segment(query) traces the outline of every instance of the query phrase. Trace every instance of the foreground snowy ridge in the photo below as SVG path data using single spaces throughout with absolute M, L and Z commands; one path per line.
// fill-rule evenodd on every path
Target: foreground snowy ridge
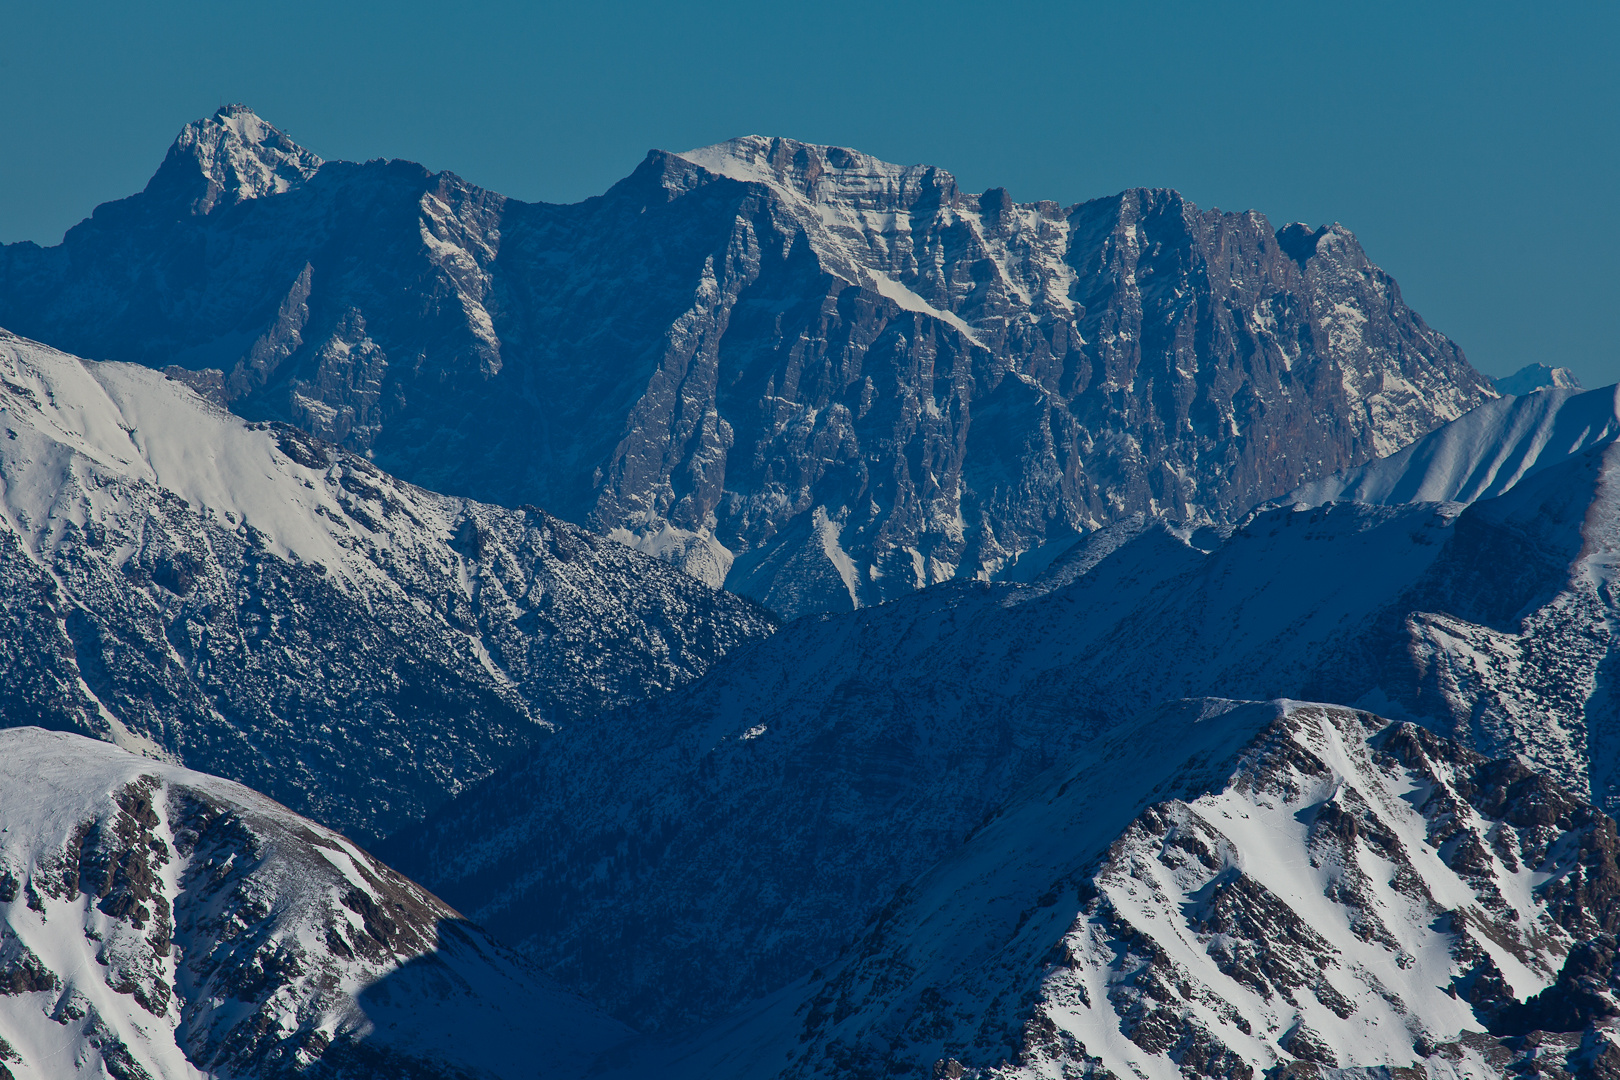
M 25 728 L 0 731 L 0 1074 L 10 1080 L 111 1077 L 115 1080 L 190 1080 L 211 1077 L 463 1078 L 577 1075 L 595 1054 L 627 1036 L 625 1029 L 537 975 L 445 905 L 337 835 L 236 784 L 149 760 L 80 736 Z
M 45 723 L 103 737 L 250 784 L 327 823 L 366 838 L 385 834 L 477 779 L 556 725 L 681 685 L 737 644 L 770 633 L 775 621 L 755 606 L 532 507 L 512 510 L 446 497 L 395 480 L 366 461 L 285 426 L 246 423 L 156 371 L 130 364 L 86 362 L 0 330 L 0 725 Z
M 941 865 L 902 889 L 843 960 L 741 1023 L 732 1021 L 675 1051 L 676 1075 L 881 1077 L 892 1075 L 1145 1078 L 1319 1076 L 1322 1068 L 1413 1067 L 1429 1077 L 1498 1077 L 1536 1041 L 1520 1039 L 1550 1017 L 1575 1024 L 1544 1040 L 1543 1065 L 1620 1055 L 1602 1005 L 1567 1008 L 1559 972 L 1590 957 L 1572 944 L 1615 929 L 1620 917 L 1614 821 L 1511 758 L 1491 762 L 1421 728 L 1334 706 L 1204 700 L 1171 704 L 1127 726 L 1027 788 Z M 1605 968 L 1590 991 L 1612 1003 L 1614 983 Z M 1551 987 L 1548 995 L 1529 1009 L 1517 1003 Z
M 1142 521 L 1083 545 L 1034 587 L 956 583 L 851 614 L 800 620 L 725 659 L 701 680 L 596 727 L 561 733 L 546 750 L 401 834 L 388 857 L 578 989 L 622 1015 L 673 1027 L 776 990 L 831 958 L 900 885 L 949 854 L 1011 791 L 1113 727 L 1172 699 L 1208 695 L 1331 701 L 1441 730 L 1490 758 L 1520 758 L 1610 811 L 1620 798 L 1620 713 L 1614 691 L 1619 450 L 1612 443 L 1589 446 L 1530 474 L 1505 494 L 1473 503 L 1349 504 L 1257 511 L 1226 536 Z

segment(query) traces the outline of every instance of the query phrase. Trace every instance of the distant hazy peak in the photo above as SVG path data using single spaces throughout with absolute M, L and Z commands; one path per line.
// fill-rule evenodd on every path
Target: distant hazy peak
M 221 107 L 213 116 L 191 122 L 180 132 L 148 190 L 170 186 L 178 194 L 189 195 L 192 214 L 207 214 L 222 200 L 230 205 L 291 190 L 305 183 L 324 164 L 321 158 L 297 144 L 242 103 Z
M 1579 380 L 1570 369 L 1535 363 L 1523 367 L 1509 376 L 1492 380 L 1496 388 L 1502 394 L 1516 396 L 1526 395 L 1542 389 L 1555 388 L 1582 388 Z

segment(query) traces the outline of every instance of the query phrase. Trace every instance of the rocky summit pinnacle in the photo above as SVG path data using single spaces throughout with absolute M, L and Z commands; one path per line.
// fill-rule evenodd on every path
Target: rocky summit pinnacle
M 524 204 L 403 161 L 321 162 L 240 106 L 187 127 L 146 192 L 100 209 L 54 248 L 0 247 L 0 325 L 79 354 L 164 368 L 244 416 L 290 423 L 434 490 L 510 505 L 535 503 L 789 615 L 865 606 L 947 579 L 1028 579 L 1076 537 L 1142 512 L 1219 525 L 1297 485 L 1391 452 L 1497 394 L 1450 340 L 1426 325 L 1344 227 L 1274 229 L 1262 214 L 1201 209 L 1170 189 L 1137 189 L 1075 205 L 1016 202 L 999 187 L 972 195 L 939 167 L 894 165 L 850 149 L 754 135 L 679 154 L 656 151 L 607 193 L 574 205 Z
M 216 205 L 233 205 L 263 196 L 283 193 L 302 185 L 322 166 L 322 159 L 258 117 L 251 108 L 241 103 L 222 106 L 213 116 L 187 124 L 171 148 L 153 183 L 192 193 L 191 212 L 206 216 Z

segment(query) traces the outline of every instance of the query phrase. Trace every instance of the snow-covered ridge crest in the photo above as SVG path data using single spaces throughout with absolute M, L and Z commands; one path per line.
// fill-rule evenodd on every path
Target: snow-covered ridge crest
M 221 107 L 213 116 L 187 124 L 171 148 L 165 168 L 183 161 L 195 163 L 208 187 L 193 203 L 193 213 L 208 214 L 221 199 L 232 205 L 263 196 L 283 193 L 298 187 L 314 175 L 323 163 L 320 157 L 296 143 L 256 115 L 247 105 L 234 104 Z
M 8 445 L 0 448 L 4 504 L 0 511 L 37 554 L 53 548 L 69 527 L 83 528 L 120 501 L 116 481 L 139 481 L 168 490 L 233 528 L 250 525 L 274 554 L 320 564 L 352 582 L 379 576 L 340 536 L 352 531 L 338 524 L 341 508 L 333 494 L 312 486 L 327 470 L 298 462 L 282 451 L 277 433 L 267 425 L 251 425 L 201 398 L 187 386 L 141 365 L 84 361 L 0 331 L 0 404 L 8 421 Z
M 0 1026 L 0 1067 L 17 1080 L 110 1076 L 131 1080 L 302 1075 L 489 1076 L 576 1075 L 595 1053 L 625 1037 L 625 1029 L 529 969 L 432 895 L 383 866 L 351 842 L 234 783 L 149 760 L 80 736 L 23 727 L 0 732 Z
M 251 784 L 299 810 L 368 840 L 391 831 L 483 775 L 556 724 L 668 690 L 694 678 L 733 644 L 770 632 L 774 621 L 755 606 L 532 507 L 513 510 L 436 494 L 392 478 L 364 459 L 287 426 L 245 422 L 156 371 L 133 364 L 88 362 L 0 331 L 0 638 L 27 645 L 0 655 L 0 726 L 38 723 L 105 737 Z
M 1620 385 L 1587 391 L 1558 386 L 1517 397 L 1504 397 L 1486 402 L 1392 455 L 1302 486 L 1278 501 L 1281 505 L 1317 506 L 1333 500 L 1379 504 L 1456 501 L 1471 502 L 1504 494 L 1528 476 L 1565 461 L 1584 450 L 1612 442 L 1620 431 Z
M 817 202 L 840 201 L 860 209 L 891 209 L 897 204 L 903 208 L 915 201 L 923 190 L 922 178 L 934 176 L 951 188 L 956 183 L 949 173 L 924 165 L 900 166 L 845 147 L 806 143 L 797 140 L 748 135 L 675 155 L 730 179 L 785 186 Z
M 1548 388 L 1564 388 L 1581 389 L 1582 385 L 1574 372 L 1567 368 L 1553 366 L 1541 363 L 1533 363 L 1523 367 L 1510 375 L 1493 379 L 1494 385 L 1500 393 L 1510 395 L 1524 395 Z

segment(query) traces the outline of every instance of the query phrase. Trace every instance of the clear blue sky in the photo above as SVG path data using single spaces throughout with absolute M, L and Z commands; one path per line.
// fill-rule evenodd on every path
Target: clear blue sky
M 679 150 L 750 132 L 842 144 L 902 163 L 926 162 L 952 170 L 969 191 L 1004 185 L 1016 199 L 1074 202 L 1137 185 L 1177 187 L 1202 206 L 1262 210 L 1274 223 L 1342 221 L 1399 281 L 1409 302 L 1493 375 L 1536 361 L 1571 366 L 1588 386 L 1620 380 L 1620 209 L 1620 4 L 1557 4 L 1014 2 L 495 3 L 181 2 L 0 3 L 0 239 L 54 242 L 98 203 L 140 190 L 183 123 L 240 100 L 325 158 L 407 157 L 523 200 L 573 201 L 604 190 L 654 147 Z

